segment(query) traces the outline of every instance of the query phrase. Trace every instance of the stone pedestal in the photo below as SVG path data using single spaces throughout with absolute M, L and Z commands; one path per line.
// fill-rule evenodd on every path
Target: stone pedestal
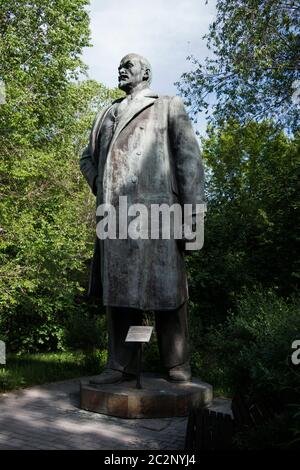
M 163 377 L 149 374 L 146 374 L 142 376 L 142 389 L 136 389 L 136 380 L 128 381 L 115 384 L 108 384 L 99 386 L 91 385 L 88 380 L 81 382 L 80 399 L 80 407 L 86 410 L 122 418 L 158 418 L 187 416 L 191 406 L 207 406 L 211 403 L 213 396 L 212 386 L 196 379 L 189 382 L 179 383 L 170 382 Z

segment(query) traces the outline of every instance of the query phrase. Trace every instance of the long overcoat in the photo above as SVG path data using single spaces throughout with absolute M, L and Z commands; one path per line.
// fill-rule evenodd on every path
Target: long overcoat
M 112 131 L 107 118 L 116 102 L 98 115 L 93 124 L 88 147 L 84 151 L 80 161 L 80 168 L 97 199 L 96 204 L 111 203 L 117 204 L 118 196 L 127 196 L 129 204 L 141 203 L 150 208 L 150 204 L 189 204 L 204 203 L 204 174 L 200 151 L 192 126 L 181 99 L 177 97 L 159 96 L 146 88 L 129 104 L 121 116 L 116 128 Z M 135 308 L 145 310 L 168 310 L 177 308 L 188 299 L 188 291 L 183 252 L 177 240 L 154 239 L 112 239 L 100 240 L 96 238 L 90 278 L 89 295 L 101 297 L 104 305 Z

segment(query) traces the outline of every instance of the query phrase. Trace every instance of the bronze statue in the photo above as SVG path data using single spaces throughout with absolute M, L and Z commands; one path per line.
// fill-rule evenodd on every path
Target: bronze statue
M 119 68 L 119 88 L 126 92 L 126 97 L 115 101 L 97 116 L 94 122 L 88 147 L 84 151 L 80 161 L 81 170 L 97 199 L 97 207 L 105 202 L 118 207 L 119 196 L 126 196 L 129 204 L 144 204 L 147 208 L 152 204 L 204 204 L 204 173 L 198 144 L 190 121 L 180 97 L 159 96 L 149 88 L 152 73 L 150 63 L 140 55 L 129 54 L 121 60 Z M 186 381 L 191 379 L 188 346 L 187 311 L 188 289 L 184 261 L 184 249 L 180 239 L 108 239 L 100 240 L 96 238 L 89 290 L 90 295 L 101 296 L 107 310 L 109 345 L 109 355 L 106 369 L 92 381 L 97 384 L 118 382 L 133 377 L 136 369 L 136 344 L 124 342 L 130 325 L 141 325 L 144 311 L 154 311 L 158 343 L 162 361 L 167 371 L 169 380 Z

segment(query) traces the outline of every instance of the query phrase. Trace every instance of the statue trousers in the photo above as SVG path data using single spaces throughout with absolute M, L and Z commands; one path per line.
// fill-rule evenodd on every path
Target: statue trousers
M 106 367 L 134 374 L 137 369 L 137 352 L 138 344 L 133 342 L 126 343 L 125 340 L 130 326 L 135 326 L 142 325 L 144 316 L 141 310 L 130 308 L 106 306 L 108 329 L 108 362 Z M 178 308 L 174 310 L 155 311 L 155 327 L 160 355 L 161 361 L 165 368 L 169 369 L 189 361 L 188 336 L 187 307 L 187 301 Z

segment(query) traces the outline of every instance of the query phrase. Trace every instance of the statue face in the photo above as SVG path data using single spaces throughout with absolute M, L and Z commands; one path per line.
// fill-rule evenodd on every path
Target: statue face
M 119 75 L 119 88 L 125 92 L 130 90 L 136 87 L 137 85 L 145 80 L 145 70 L 142 65 L 139 59 L 135 57 L 131 56 L 125 56 L 122 60 L 118 69 Z

